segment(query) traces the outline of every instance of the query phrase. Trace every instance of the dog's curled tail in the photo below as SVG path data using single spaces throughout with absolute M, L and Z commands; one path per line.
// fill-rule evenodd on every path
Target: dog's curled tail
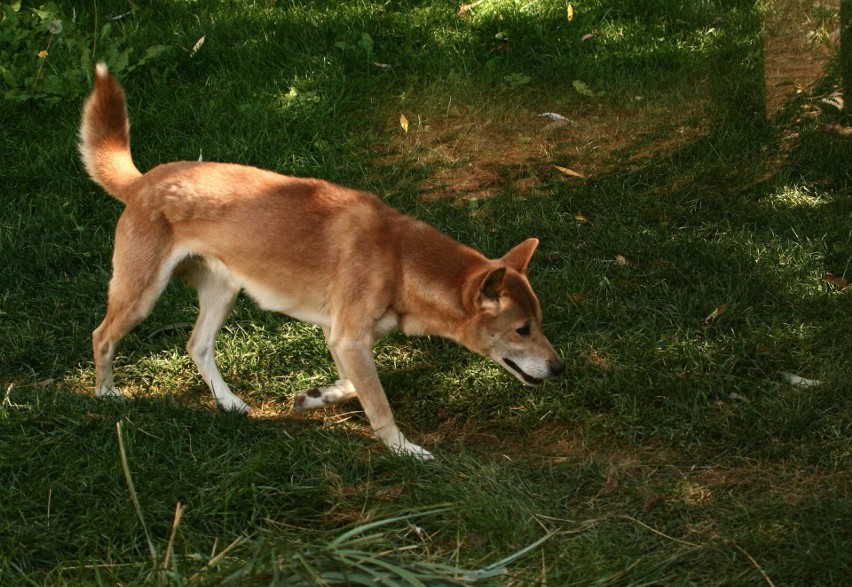
M 79 148 L 85 168 L 92 179 L 120 201 L 126 203 L 131 193 L 130 186 L 141 174 L 133 162 L 130 150 L 129 126 L 123 89 L 110 74 L 105 63 L 96 64 L 95 75 L 95 87 L 85 103 L 79 133 Z

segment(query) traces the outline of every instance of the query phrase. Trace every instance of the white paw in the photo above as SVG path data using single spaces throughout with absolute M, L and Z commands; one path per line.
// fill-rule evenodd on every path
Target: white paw
M 123 396 L 119 390 L 112 386 L 100 385 L 96 391 L 96 397 L 101 398 L 122 398 Z
M 323 407 L 329 404 L 342 402 L 350 399 L 354 399 L 357 395 L 353 384 L 347 380 L 338 380 L 334 385 L 326 387 L 319 387 L 300 392 L 294 397 L 294 411 L 300 412 Z
M 402 444 L 396 447 L 392 447 L 392 450 L 400 456 L 412 457 L 423 461 L 434 460 L 434 455 L 420 446 L 410 442 L 407 439 Z
M 376 435 L 388 446 L 390 450 L 400 456 L 411 457 L 421 460 L 433 460 L 434 456 L 428 451 L 420 446 L 408 441 L 400 431 L 395 426 L 392 430 L 382 433 Z
M 238 397 L 234 395 L 217 398 L 217 404 L 220 409 L 226 412 L 233 412 L 242 415 L 247 415 L 250 411 L 250 407 Z

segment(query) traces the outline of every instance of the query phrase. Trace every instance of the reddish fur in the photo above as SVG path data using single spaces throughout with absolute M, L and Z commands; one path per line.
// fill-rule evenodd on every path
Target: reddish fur
M 161 165 L 142 175 L 132 162 L 124 94 L 118 83 L 99 65 L 94 89 L 84 108 L 79 147 L 91 178 L 126 205 L 118 225 L 107 316 L 93 335 L 98 385 L 112 386 L 110 366 L 115 345 L 126 332 L 147 315 L 174 269 L 193 283 L 222 278 L 220 266 L 263 304 L 310 319 L 325 328 L 335 361 L 352 381 L 376 433 L 394 447 L 383 430 L 397 430 L 368 351 L 390 319 L 408 334 L 435 334 L 453 339 L 489 357 L 495 329 L 511 333 L 523 321 L 532 322 L 536 330 L 528 345 L 551 362 L 559 359 L 541 331 L 538 303 L 526 277 L 526 268 L 538 241 L 528 239 L 500 260 L 490 260 L 423 223 L 397 213 L 373 195 L 320 180 L 289 177 L 251 167 L 213 162 L 178 162 Z M 488 273 L 502 267 L 496 286 L 501 300 L 483 300 L 482 285 Z M 234 287 L 223 280 L 220 287 Z

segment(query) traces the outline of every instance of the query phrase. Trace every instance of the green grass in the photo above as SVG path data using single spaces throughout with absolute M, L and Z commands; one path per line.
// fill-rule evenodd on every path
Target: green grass
M 241 299 L 218 340 L 218 362 L 226 379 L 261 415 L 247 419 L 218 413 L 184 349 L 196 309 L 192 294 L 183 285 L 170 286 L 151 317 L 121 343 L 115 378 L 133 400 L 107 403 L 93 399 L 90 333 L 103 316 L 113 231 L 121 206 L 87 180 L 74 148 L 82 95 L 57 102 L 0 103 L 0 584 L 202 584 L 382 580 L 578 584 L 846 584 L 849 580 L 852 402 L 850 293 L 824 281 L 826 271 L 852 280 L 852 212 L 849 138 L 823 131 L 822 123 L 850 121 L 819 101 L 836 83 L 832 72 L 770 121 L 765 120 L 761 14 L 751 2 L 576 2 L 570 23 L 564 2 L 489 0 L 461 19 L 453 2 L 162 1 L 144 3 L 113 25 L 101 48 L 169 46 L 169 51 L 121 77 L 128 94 L 135 160 L 142 170 L 175 158 L 235 161 L 373 190 L 390 204 L 495 257 L 530 235 L 542 239 L 530 271 L 545 314 L 545 331 L 567 360 L 565 376 L 538 389 L 523 388 L 497 366 L 443 340 L 389 336 L 375 349 L 379 371 L 402 429 L 438 457 L 430 464 L 395 458 L 374 441 L 356 403 L 303 419 L 287 412 L 294 393 L 335 377 L 319 330 L 267 312 Z M 86 33 L 132 8 L 129 2 L 76 3 L 77 30 Z M 453 184 L 487 163 L 497 179 L 475 200 L 454 197 Z M 545 111 L 559 112 L 576 122 L 538 146 Z M 792 387 L 781 381 L 784 371 L 823 381 L 817 388 Z M 515 554 L 505 577 L 474 573 Z M 449 177 L 445 199 L 424 198 L 437 177 Z M 586 170 L 587 178 L 563 178 L 553 164 Z M 701 323 L 721 303 L 726 310 L 710 328 Z M 122 467 L 118 422 L 134 493 Z M 597 95 L 581 96 L 572 81 L 583 81 Z M 401 111 L 411 121 L 408 134 L 397 125 Z M 187 510 L 173 529 L 177 503 Z

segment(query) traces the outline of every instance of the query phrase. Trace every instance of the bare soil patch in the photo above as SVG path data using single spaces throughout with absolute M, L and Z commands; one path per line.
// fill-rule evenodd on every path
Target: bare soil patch
M 711 127 L 709 93 L 698 86 L 689 95 L 675 94 L 631 97 L 614 107 L 613 100 L 597 101 L 582 99 L 572 93 L 519 108 L 499 99 L 488 103 L 446 107 L 444 112 L 422 113 L 413 119 L 408 132 L 401 133 L 389 149 L 387 163 L 393 163 L 399 158 L 414 160 L 428 170 L 428 179 L 422 184 L 422 201 L 444 198 L 463 200 L 488 198 L 506 190 L 524 196 L 547 196 L 560 182 L 576 182 L 582 178 L 559 171 L 555 166 L 563 167 L 584 177 L 595 177 L 614 169 L 641 165 L 656 157 L 665 157 L 708 133 Z M 820 79 L 838 43 L 837 2 L 815 4 L 809 0 L 779 0 L 768 5 L 765 12 L 764 66 L 766 113 L 772 121 L 796 93 L 810 88 Z M 546 112 L 558 113 L 564 120 L 541 116 Z

